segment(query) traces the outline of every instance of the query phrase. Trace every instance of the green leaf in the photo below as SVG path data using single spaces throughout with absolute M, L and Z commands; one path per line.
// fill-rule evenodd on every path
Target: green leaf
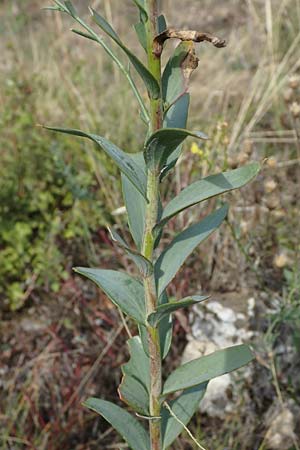
M 199 405 L 205 393 L 207 386 L 207 382 L 183 391 L 176 399 L 168 403 L 171 409 L 179 420 L 186 426 L 189 422 L 199 407 Z M 183 425 L 178 422 L 170 413 L 166 407 L 163 407 L 161 413 L 161 424 L 163 447 L 164 450 L 170 446 L 183 430 Z
M 147 51 L 147 37 L 145 25 L 143 22 L 139 22 L 134 25 L 134 26 L 137 36 L 141 45 L 145 51 L 146 53 Z
M 169 352 L 171 345 L 172 341 L 173 323 L 172 319 L 172 315 L 168 315 L 170 316 L 165 316 L 160 322 L 158 326 L 159 327 L 160 339 L 160 344 L 162 359 L 165 359 Z
M 207 137 L 204 133 L 200 132 L 192 132 L 187 130 L 176 128 L 164 128 L 157 131 L 150 136 L 145 145 L 144 156 L 146 164 L 149 169 L 154 170 L 160 172 L 167 163 L 168 158 L 177 147 L 182 144 L 185 139 L 189 136 L 192 136 L 198 139 L 207 139 Z
M 149 397 L 150 375 L 150 368 L 149 357 L 145 354 L 140 337 L 136 336 L 128 340 L 130 355 L 130 360 L 126 364 L 122 366 L 123 378 L 118 390 L 121 399 L 136 411 L 144 415 L 149 415 Z
M 115 31 L 107 21 L 100 15 L 94 10 L 90 8 L 91 13 L 94 19 L 98 26 L 112 38 L 122 49 L 127 55 L 132 64 L 136 70 L 143 80 L 151 97 L 155 99 L 159 98 L 160 92 L 160 87 L 156 79 L 151 73 L 144 65 L 123 43 Z
M 163 73 L 162 82 L 162 88 L 165 105 L 164 127 L 169 128 L 178 128 L 185 129 L 187 125 L 188 111 L 189 110 L 190 96 L 187 92 L 188 92 L 190 77 L 193 71 L 191 70 L 186 70 L 185 65 L 189 54 L 193 48 L 193 44 L 189 42 L 181 42 L 176 48 L 168 62 Z M 161 179 L 174 167 L 181 152 L 182 146 L 180 145 L 168 158 L 165 169 L 161 175 Z
M 171 200 L 164 210 L 160 221 L 156 227 L 156 229 L 161 227 L 177 214 L 189 207 L 208 199 L 241 187 L 245 185 L 256 176 L 260 169 L 260 164 L 256 163 L 252 163 L 240 168 L 219 174 L 209 176 L 199 181 L 193 183 L 186 188 L 182 190 L 178 196 Z
M 80 36 L 96 42 L 98 42 L 96 38 L 90 34 L 82 31 L 81 30 L 73 29 L 72 27 L 71 31 L 76 34 Z
M 99 414 L 114 427 L 117 432 L 124 438 L 132 450 L 150 450 L 150 442 L 149 435 L 141 424 L 133 416 L 123 409 L 116 405 L 110 402 L 95 398 L 90 398 L 82 404 L 83 405 Z
M 159 322 L 166 316 L 168 316 L 172 313 L 177 311 L 179 309 L 185 308 L 201 302 L 209 298 L 209 296 L 200 296 L 194 295 L 196 296 L 190 296 L 180 300 L 181 301 L 170 301 L 169 303 L 158 306 L 155 312 L 151 313 L 147 318 L 148 323 L 155 328 Z
M 188 91 L 189 83 L 192 70 L 186 70 L 185 63 L 189 54 L 193 48 L 193 44 L 189 41 L 184 41 L 179 44 L 176 48 L 173 54 L 169 60 L 167 64 L 163 73 L 162 80 L 162 90 L 164 101 L 167 107 L 173 104 L 182 96 Z
M 219 227 L 226 216 L 228 211 L 228 206 L 225 205 L 196 224 L 189 227 L 177 235 L 167 248 L 162 252 L 154 266 L 155 275 L 157 286 L 158 296 L 162 293 L 173 278 L 185 260 L 196 247 L 207 238 Z
M 170 349 L 171 344 L 172 340 L 172 333 L 173 327 L 171 314 L 170 314 L 164 317 L 160 322 L 158 326 L 159 330 L 160 340 L 161 355 L 163 360 L 166 357 Z M 139 331 L 144 350 L 147 355 L 149 355 L 148 346 L 148 340 L 147 331 L 145 326 L 139 325 Z M 159 304 L 168 304 L 168 298 L 165 292 L 164 292 L 159 299 Z
M 249 363 L 254 357 L 250 349 L 247 345 L 242 344 L 217 351 L 213 353 L 196 359 L 184 364 L 175 370 L 167 379 L 163 388 L 163 395 L 169 394 L 176 391 L 189 388 L 211 380 L 211 379 L 233 371 Z
M 142 246 L 144 231 L 145 218 L 146 208 L 147 204 L 145 198 L 135 187 L 129 179 L 129 178 L 122 175 L 122 186 L 123 196 L 127 212 L 128 218 L 128 222 L 131 234 L 138 249 L 141 250 Z M 129 155 L 135 165 L 143 176 L 146 177 L 145 170 L 145 163 L 144 158 L 142 152 L 130 155 Z
M 158 32 L 159 34 L 163 32 L 167 29 L 167 23 L 164 15 L 162 14 L 163 15 L 159 15 L 157 20 L 158 28 Z
M 48 7 L 43 7 L 42 10 L 58 11 L 63 12 L 65 11 L 59 6 L 50 6 Z
M 109 229 L 110 234 L 113 241 L 117 242 L 120 247 L 124 249 L 131 259 L 133 260 L 143 276 L 147 277 L 153 273 L 153 266 L 151 262 L 146 258 L 138 252 L 130 248 L 124 239 L 114 230 L 109 228 Z
M 77 15 L 75 8 L 72 3 L 72 2 L 68 0 L 64 0 L 66 1 L 64 2 L 67 9 L 71 15 L 72 17 L 76 17 Z
M 178 128 L 185 129 L 187 124 L 188 113 L 190 101 L 190 94 L 184 94 L 169 108 L 164 120 L 164 127 L 169 128 Z
M 190 100 L 190 94 L 184 94 L 169 108 L 165 116 L 164 123 L 164 127 L 169 128 L 186 128 L 187 124 L 188 115 Z M 162 171 L 161 176 L 161 181 L 167 173 L 174 167 L 181 153 L 182 149 L 182 143 L 174 150 L 168 158 L 165 167 Z
M 144 289 L 141 283 L 125 273 L 112 270 L 107 270 L 77 267 L 73 269 L 74 271 L 88 278 L 96 283 L 101 288 L 114 304 L 122 310 L 126 314 L 140 324 L 145 324 L 146 320 L 145 302 L 144 295 Z
M 100 136 L 93 134 L 83 132 L 79 130 L 73 129 L 69 129 L 54 127 L 43 127 L 52 131 L 56 131 L 61 133 L 73 135 L 87 138 L 91 140 L 103 149 L 114 161 L 119 168 L 122 173 L 129 179 L 138 191 L 146 198 L 146 177 L 145 172 L 141 171 L 139 166 L 135 162 L 131 156 L 131 155 L 125 152 L 120 149 L 114 144 L 108 140 Z
M 133 0 L 133 1 L 139 9 L 142 21 L 145 22 L 147 21 L 148 17 L 148 15 L 144 0 Z

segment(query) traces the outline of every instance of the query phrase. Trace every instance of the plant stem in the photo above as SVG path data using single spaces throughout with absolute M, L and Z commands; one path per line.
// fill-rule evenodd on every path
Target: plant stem
M 150 403 L 149 408 L 151 417 L 160 417 L 161 410 L 160 397 L 162 389 L 162 371 L 161 360 L 160 337 L 158 327 L 152 327 L 148 324 L 147 328 L 150 362 Z M 152 262 L 153 257 L 155 238 L 152 231 L 157 221 L 159 198 L 159 174 L 153 171 L 148 169 L 147 176 L 147 192 L 148 202 L 146 213 L 142 254 Z M 153 40 L 157 34 L 158 0 L 146 0 L 148 13 L 147 32 L 148 67 L 151 72 L 161 86 L 161 59 L 153 54 Z M 163 124 L 162 120 L 163 114 L 162 115 L 163 104 L 161 94 L 158 98 L 150 98 L 150 132 L 152 133 L 161 128 Z M 154 274 L 144 279 L 145 296 L 147 315 L 156 310 L 158 300 L 156 290 Z M 149 423 L 150 432 L 151 450 L 162 450 L 160 419 L 152 419 Z

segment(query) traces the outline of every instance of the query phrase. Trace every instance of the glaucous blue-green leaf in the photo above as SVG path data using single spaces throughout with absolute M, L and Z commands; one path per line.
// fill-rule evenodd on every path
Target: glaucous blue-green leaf
M 132 450 L 150 450 L 150 439 L 148 434 L 142 425 L 130 414 L 125 410 L 110 402 L 95 398 L 90 398 L 84 402 L 83 405 L 102 416 L 106 421 L 110 423 L 113 427 L 125 440 Z
M 249 363 L 255 357 L 247 345 L 242 344 L 220 350 L 208 355 L 196 359 L 184 364 L 171 373 L 164 384 L 163 391 L 163 395 L 182 390 L 204 383 L 214 378 L 235 370 Z
M 169 128 L 176 128 L 185 129 L 187 125 L 188 112 L 189 108 L 190 100 L 190 94 L 185 94 L 179 98 L 168 110 L 165 116 L 164 123 L 164 127 Z
M 157 228 L 161 227 L 169 220 L 176 215 L 189 207 L 208 199 L 233 190 L 240 188 L 245 185 L 257 175 L 260 169 L 260 164 L 255 162 L 233 170 L 218 174 L 209 176 L 199 181 L 193 183 L 183 190 L 173 199 L 167 204 L 163 211 L 160 221 L 156 227 Z
M 145 302 L 143 285 L 138 281 L 125 273 L 112 270 L 95 269 L 91 268 L 75 267 L 74 271 L 88 278 L 97 284 L 101 288 L 114 304 L 122 310 L 126 314 L 140 324 L 145 324 L 146 318 Z
M 141 250 L 143 241 L 146 210 L 147 203 L 145 199 L 137 190 L 129 180 L 128 177 L 122 176 L 122 187 L 123 195 L 128 217 L 128 222 L 130 231 L 138 250 Z M 131 155 L 130 156 L 138 167 L 140 172 L 146 177 L 146 168 L 143 153 L 139 152 Z M 158 201 L 158 220 L 160 219 L 162 212 L 162 205 L 160 199 Z M 157 236 L 155 246 L 158 245 L 161 233 L 157 233 Z
M 189 110 L 190 96 L 188 92 L 190 77 L 193 71 L 192 69 L 188 67 L 193 54 L 193 43 L 189 42 L 181 42 L 176 48 L 173 54 L 170 58 L 163 73 L 162 82 L 162 89 L 165 109 L 164 120 L 164 127 L 169 128 L 178 128 L 185 129 L 187 125 L 188 111 Z M 167 159 L 166 165 L 161 175 L 161 179 L 174 167 L 180 155 L 182 147 L 182 144 L 174 150 Z
M 183 143 L 183 142 L 188 136 L 192 136 L 198 139 L 207 139 L 207 137 L 204 133 L 195 131 L 196 132 L 192 132 L 187 130 L 176 128 L 162 128 L 151 135 L 147 141 L 145 145 L 144 156 L 146 164 L 149 169 L 154 170 L 160 172 L 166 164 L 169 157 L 177 147 Z
M 125 250 L 129 257 L 133 260 L 143 276 L 145 277 L 150 276 L 153 272 L 153 266 L 151 262 L 146 258 L 138 252 L 130 248 L 126 241 L 114 230 L 109 228 L 109 230 L 111 237 L 119 246 Z
M 209 296 L 202 296 L 196 295 L 194 296 L 190 296 L 185 298 L 178 301 L 170 301 L 166 304 L 160 305 L 157 307 L 156 311 L 150 314 L 147 318 L 148 323 L 155 328 L 159 322 L 165 317 L 170 315 L 171 313 L 175 312 L 179 309 L 186 308 L 201 302 L 209 298 Z
M 172 333 L 173 329 L 172 316 L 171 314 L 164 316 L 158 325 L 160 338 L 160 344 L 162 360 L 166 357 L 170 349 L 172 340 Z M 139 331 L 143 347 L 146 354 L 149 355 L 148 346 L 148 340 L 147 331 L 145 326 L 139 325 Z M 168 298 L 165 292 L 159 297 L 159 303 L 160 305 L 168 303 Z
M 161 428 L 162 434 L 163 450 L 167 449 L 181 433 L 183 429 L 183 425 L 181 424 L 187 425 L 199 407 L 199 405 L 205 393 L 207 386 L 207 382 L 183 391 L 175 400 L 168 402 L 169 406 L 176 416 L 182 423 L 179 423 L 170 413 L 167 408 L 163 406 L 161 412 Z
M 145 353 L 139 336 L 136 336 L 128 340 L 130 355 L 130 360 L 122 366 L 123 378 L 118 390 L 121 399 L 130 406 L 137 412 L 144 415 L 149 415 L 149 397 L 150 375 L 150 367 L 149 358 Z
M 184 41 L 179 44 L 170 58 L 164 70 L 162 78 L 162 90 L 164 102 L 167 109 L 188 91 L 190 77 L 193 71 L 192 69 L 188 67 L 189 61 L 189 55 L 193 52 L 194 44 L 190 41 Z
M 93 41 L 98 42 L 96 38 L 90 34 L 86 32 L 83 32 L 83 31 L 72 28 L 71 27 L 71 31 L 76 34 L 82 37 L 89 39 Z
M 143 0 L 133 0 L 133 1 L 139 9 L 141 14 L 142 14 L 142 18 L 143 20 L 147 20 L 148 16 L 147 10 L 145 5 L 145 1 Z
M 76 17 L 77 15 L 76 11 L 74 6 L 70 0 L 65 0 L 64 2 L 67 9 L 71 15 L 72 17 Z
M 144 50 L 147 52 L 147 37 L 145 25 L 142 21 L 140 21 L 134 25 L 134 28 L 140 43 Z
M 141 171 L 139 166 L 135 162 L 131 155 L 125 152 L 120 149 L 114 144 L 108 140 L 100 136 L 93 134 L 83 132 L 79 130 L 73 129 L 69 129 L 54 127 L 44 127 L 47 129 L 52 131 L 56 131 L 61 133 L 73 135 L 87 138 L 91 140 L 103 149 L 114 161 L 119 168 L 122 173 L 127 177 L 138 191 L 146 198 L 146 184 L 147 184 L 145 172 Z
M 167 25 L 165 16 L 162 14 L 163 15 L 159 15 L 157 20 L 158 28 L 158 32 L 159 34 L 166 30 L 167 29 Z
M 190 100 L 190 94 L 184 94 L 169 108 L 165 116 L 164 121 L 164 127 L 169 128 L 186 128 L 187 124 L 188 115 Z M 181 153 L 182 149 L 182 144 L 180 144 L 170 155 L 167 159 L 166 164 L 161 173 L 160 179 L 162 180 L 167 173 L 174 167 Z
M 168 317 L 167 314 L 160 322 L 158 326 L 159 327 L 160 339 L 160 344 L 162 359 L 165 359 L 169 352 L 171 345 L 172 341 L 173 323 L 172 316 L 171 313 Z
M 162 293 L 170 282 L 174 277 L 186 259 L 198 245 L 211 235 L 221 224 L 226 216 L 228 211 L 228 206 L 225 205 L 199 222 L 189 227 L 177 235 L 161 254 L 155 264 L 154 269 L 158 295 Z
M 144 196 L 139 192 L 129 179 L 127 176 L 122 175 L 122 186 L 123 196 L 127 212 L 128 218 L 128 223 L 131 234 L 138 249 L 141 250 L 142 246 L 144 232 L 145 218 L 146 209 L 147 203 Z M 137 168 L 144 178 L 146 178 L 145 167 L 145 163 L 144 158 L 142 152 L 130 155 L 129 156 L 132 160 Z
M 122 49 L 127 55 L 130 61 L 136 70 L 143 80 L 148 91 L 151 97 L 155 99 L 159 97 L 160 93 L 160 87 L 156 79 L 140 60 L 137 57 L 137 56 L 128 49 L 121 40 L 115 31 L 111 26 L 101 15 L 97 13 L 94 9 L 90 8 L 90 10 L 94 20 L 101 29 L 108 34 L 108 36 L 114 40 Z
M 147 21 L 147 16 L 143 15 L 143 11 L 144 10 L 140 9 L 141 13 L 140 15 L 141 17 L 141 21 L 134 25 L 134 28 L 138 37 L 139 41 L 146 53 L 147 51 L 147 36 L 145 19 L 145 17 Z M 160 33 L 164 31 L 167 27 L 165 17 L 161 14 L 158 18 L 158 32 Z
M 51 6 L 47 7 L 43 7 L 42 10 L 57 11 L 63 12 L 63 9 L 61 7 L 57 6 Z

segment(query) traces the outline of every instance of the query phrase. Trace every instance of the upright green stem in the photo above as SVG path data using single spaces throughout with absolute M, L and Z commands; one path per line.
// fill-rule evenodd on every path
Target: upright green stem
M 147 330 L 149 347 L 150 363 L 150 414 L 154 419 L 150 420 L 150 430 L 151 450 L 162 450 L 161 435 L 161 426 L 159 417 L 161 412 L 160 399 L 162 388 L 162 377 L 161 356 L 159 328 L 148 325 Z M 147 194 L 149 202 L 146 211 L 145 226 L 142 252 L 145 257 L 153 262 L 153 255 L 155 239 L 152 231 L 157 221 L 159 197 L 159 175 L 153 171 L 148 170 L 147 177 Z M 161 86 L 161 62 L 160 57 L 153 55 L 153 42 L 154 38 L 157 34 L 158 0 L 146 0 L 146 3 L 149 17 L 147 25 L 148 68 Z M 162 114 L 163 102 L 160 94 L 159 98 L 150 98 L 150 132 L 152 133 L 161 128 L 163 124 Z M 147 313 L 149 314 L 156 309 L 158 301 L 155 284 L 154 274 L 144 279 L 145 296 Z

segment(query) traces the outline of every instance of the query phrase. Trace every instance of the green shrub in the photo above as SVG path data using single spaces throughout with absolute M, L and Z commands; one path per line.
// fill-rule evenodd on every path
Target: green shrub
M 65 255 L 69 242 L 74 247 L 84 240 L 90 240 L 90 233 L 108 222 L 102 207 L 101 193 L 98 188 L 91 166 L 90 158 L 83 152 L 81 144 L 72 144 L 72 153 L 70 149 L 69 140 L 65 138 L 58 138 L 41 133 L 41 128 L 36 127 L 37 113 L 35 103 L 36 93 L 40 88 L 38 80 L 29 80 L 16 78 L 7 80 L 4 94 L 6 99 L 5 108 L 1 118 L 1 134 L 2 162 L 0 170 L 0 293 L 2 306 L 15 310 L 21 307 L 33 288 L 41 287 L 54 291 L 59 289 L 60 281 L 69 276 Z M 89 247 L 80 245 L 84 258 L 88 257 Z

